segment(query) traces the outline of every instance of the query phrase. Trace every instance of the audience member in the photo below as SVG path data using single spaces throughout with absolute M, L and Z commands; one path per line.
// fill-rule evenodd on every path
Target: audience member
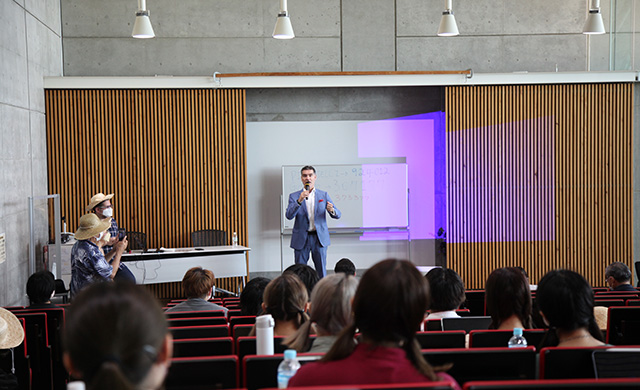
M 356 274 L 356 268 L 354 264 L 350 259 L 347 258 L 343 258 L 337 262 L 334 268 L 334 272 L 337 273 L 344 273 L 348 275 L 355 276 Z
M 385 260 L 373 266 L 362 277 L 353 300 L 353 322 L 343 330 L 329 352 L 318 362 L 304 364 L 289 382 L 290 387 L 365 384 L 406 383 L 444 380 L 450 382 L 454 388 L 459 389 L 458 384 L 448 375 L 438 371 L 442 369 L 433 367 L 425 361 L 415 336 L 419 328 L 428 305 L 429 296 L 427 281 L 409 261 Z M 360 342 L 356 342 L 355 335 L 357 331 L 361 333 Z
M 260 314 L 262 310 L 263 295 L 266 287 L 270 280 L 270 279 L 262 277 L 255 277 L 247 282 L 240 295 L 240 307 L 242 316 L 256 316 Z
M 518 328 L 529 329 L 533 327 L 531 315 L 532 307 L 532 303 L 528 280 L 519 268 L 512 267 L 505 267 L 494 270 L 487 279 L 485 289 L 486 309 L 492 320 L 489 329 L 495 329 L 510 330 L 514 328 Z
M 96 214 L 84 214 L 79 221 L 79 227 L 75 234 L 76 242 L 72 248 L 71 253 L 71 270 L 72 274 L 70 288 L 72 298 L 84 287 L 95 282 L 113 280 L 119 268 L 120 256 L 115 256 L 111 266 L 107 261 L 102 250 L 102 246 L 106 244 L 110 238 L 110 233 L 107 231 L 111 225 L 109 220 L 100 220 Z M 126 240 L 117 243 L 114 250 L 121 253 L 125 250 L 127 242 Z
M 54 275 L 50 272 L 46 270 L 36 272 L 29 277 L 26 285 L 26 289 L 30 304 L 29 308 L 33 309 L 52 308 L 57 308 L 58 306 L 50 302 L 55 293 L 56 287 Z
M 285 272 L 280 276 L 272 280 L 266 287 L 264 293 L 262 306 L 263 310 L 263 314 L 271 314 L 275 321 L 274 336 L 288 336 L 294 334 L 302 324 L 309 320 L 306 312 L 308 305 L 308 297 L 306 288 L 300 279 L 294 274 Z
M 638 292 L 638 290 L 631 285 L 631 278 L 632 274 L 630 270 L 624 263 L 620 262 L 614 262 L 608 266 L 605 271 L 605 276 L 607 283 L 612 290 L 613 291 L 621 291 Z
M 114 194 L 105 195 L 101 192 L 93 196 L 85 209 L 86 212 L 90 212 L 95 214 L 102 220 L 110 220 L 111 225 L 109 229 L 110 237 L 102 248 L 106 259 L 111 265 L 116 259 L 120 260 L 121 253 L 112 249 L 121 241 L 126 241 L 126 237 L 120 237 L 120 229 L 113 215 L 113 206 L 111 202 Z M 126 265 L 121 262 L 120 263 L 114 280 L 136 283 L 135 277 Z
M 4 308 L 0 308 L 0 357 L 4 362 L 5 358 L 13 359 L 13 352 L 11 349 L 20 345 L 24 339 L 24 330 L 18 318 L 12 313 Z M 0 389 L 12 390 L 19 388 L 18 380 L 15 374 L 9 370 L 5 371 L 3 366 L 0 366 Z
M 214 295 L 215 277 L 212 271 L 204 269 L 200 267 L 193 267 L 186 272 L 182 280 L 182 286 L 187 300 L 176 305 L 166 310 L 168 312 L 201 311 L 224 311 L 226 316 L 229 309 L 208 301 Z
M 295 334 L 284 340 L 284 344 L 300 352 L 327 352 L 331 347 L 339 334 L 351 321 L 351 302 L 355 293 L 358 283 L 355 277 L 342 273 L 338 273 L 324 277 L 317 283 L 312 292 L 309 310 L 311 318 L 301 326 Z M 312 343 L 309 337 L 313 327 L 315 331 L 316 337 Z
M 536 298 L 536 304 L 544 321 L 550 328 L 541 346 L 560 346 L 565 347 L 594 346 L 603 345 L 603 337 L 594 317 L 594 294 L 592 288 L 583 276 L 573 271 L 565 270 L 555 270 L 546 274 L 539 282 Z
M 426 319 L 431 319 L 452 318 L 459 317 L 455 310 L 466 300 L 465 289 L 462 279 L 454 270 L 447 268 L 434 268 L 426 274 L 426 278 L 429 284 L 430 292 L 430 313 Z
M 128 283 L 96 283 L 80 293 L 69 308 L 63 333 L 64 355 L 64 363 L 71 376 L 84 381 L 88 390 L 137 389 L 161 389 L 172 357 L 172 341 L 164 315 L 155 298 L 141 287 Z
M 285 269 L 284 273 L 292 273 L 298 276 L 305 286 L 307 290 L 307 296 L 310 297 L 312 291 L 316 284 L 320 279 L 316 271 L 311 267 L 305 264 L 294 264 Z

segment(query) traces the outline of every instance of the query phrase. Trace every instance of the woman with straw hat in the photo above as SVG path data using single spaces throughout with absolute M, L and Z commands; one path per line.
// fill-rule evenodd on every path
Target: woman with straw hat
M 24 338 L 24 329 L 15 315 L 7 310 L 0 307 L 0 357 L 4 360 L 5 354 L 11 354 L 11 358 L 12 362 L 11 367 L 13 371 L 14 367 L 13 360 L 13 355 L 9 349 L 14 348 L 21 344 Z M 0 367 L 0 388 L 5 389 L 18 389 L 18 382 L 16 376 L 10 372 L 4 372 Z
M 71 262 L 72 276 L 70 285 L 71 295 L 73 297 L 84 287 L 95 282 L 113 280 L 118 270 L 120 261 L 120 256 L 126 247 L 126 245 L 116 246 L 114 250 L 119 251 L 111 265 L 107 261 L 102 250 L 102 246 L 109 241 L 110 233 L 107 231 L 111 225 L 110 219 L 101 220 L 96 214 L 89 213 L 82 216 L 79 221 L 79 227 L 75 234 L 76 242 L 73 247 L 71 253 Z

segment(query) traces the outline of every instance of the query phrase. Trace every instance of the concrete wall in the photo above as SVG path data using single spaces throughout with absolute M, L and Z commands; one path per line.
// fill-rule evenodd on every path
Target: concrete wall
M 436 33 L 444 4 L 443 0 L 359 0 L 289 1 L 289 9 L 296 39 L 281 41 L 270 38 L 280 3 L 276 0 L 182 0 L 153 0 L 148 2 L 156 39 L 136 40 L 130 38 L 137 5 L 136 0 L 61 0 L 62 8 L 65 76 L 95 76 L 208 75 L 214 72 L 335 71 L 392 71 L 472 69 L 476 72 L 551 71 L 586 71 L 588 38 L 581 33 L 587 10 L 587 0 L 555 0 L 502 0 L 454 1 L 453 6 L 461 36 L 448 38 L 437 37 Z M 591 37 L 591 70 L 607 70 L 609 65 L 609 34 Z M 632 13 L 633 0 L 618 0 L 618 17 L 620 29 L 628 31 L 634 19 L 640 25 L 638 12 Z M 601 4 L 606 27 L 609 32 L 609 2 L 604 0 Z M 618 43 L 619 50 L 631 49 L 631 40 Z
M 60 76 L 62 72 L 62 59 L 60 5 L 58 0 L 0 0 L 0 166 L 0 233 L 6 233 L 6 261 L 0 264 L 0 305 L 26 304 L 25 285 L 28 277 L 29 235 L 28 197 L 47 195 L 45 115 L 43 76 Z M 38 255 L 42 259 L 42 247 L 47 238 L 46 201 L 38 201 L 36 205 L 35 226 Z

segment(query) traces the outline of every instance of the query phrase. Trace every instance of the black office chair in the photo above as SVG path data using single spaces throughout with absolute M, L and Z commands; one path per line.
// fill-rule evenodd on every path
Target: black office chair
M 146 233 L 132 231 L 128 231 L 126 234 L 128 241 L 128 250 L 141 250 L 146 251 L 148 250 L 147 241 L 147 237 Z
M 226 231 L 213 229 L 205 229 L 201 230 L 195 231 L 191 233 L 192 242 L 194 247 L 209 246 L 222 246 L 227 245 L 227 235 Z

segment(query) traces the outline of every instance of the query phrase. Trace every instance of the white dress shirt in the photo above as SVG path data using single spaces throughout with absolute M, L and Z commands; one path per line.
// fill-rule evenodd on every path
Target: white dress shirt
M 306 200 L 305 200 L 308 213 L 309 223 L 309 230 L 307 231 L 314 231 L 316 230 L 314 218 L 315 206 L 315 187 L 310 193 Z

